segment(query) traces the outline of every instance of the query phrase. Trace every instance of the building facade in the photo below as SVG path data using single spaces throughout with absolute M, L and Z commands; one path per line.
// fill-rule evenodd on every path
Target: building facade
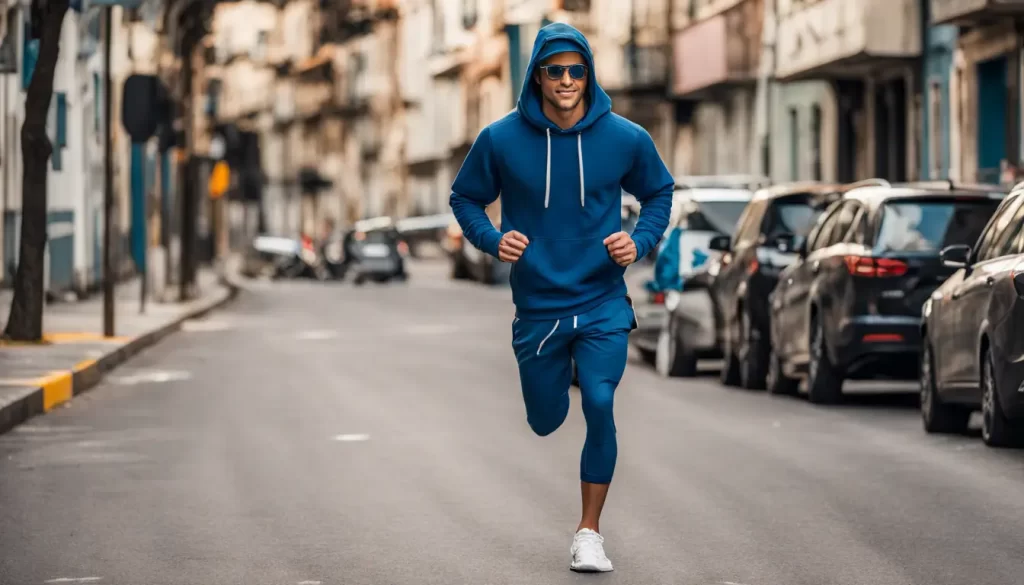
M 676 131 L 677 155 L 673 158 L 676 174 L 707 175 L 729 173 L 747 173 L 759 165 L 761 147 L 753 132 L 757 115 L 755 99 L 761 54 L 761 39 L 765 0 L 678 0 L 673 3 L 672 28 L 672 77 L 669 94 L 686 113 Z
M 950 174 L 963 180 L 1010 185 L 1021 179 L 1022 141 L 1021 91 L 1022 35 L 1018 30 L 1024 15 L 1024 2 L 994 2 L 987 0 L 930 0 L 931 24 L 936 25 L 954 25 L 959 27 L 950 88 L 950 134 L 955 139 L 951 145 Z
M 832 91 L 832 103 L 828 103 L 827 92 L 818 94 L 824 98 L 812 108 L 810 124 L 815 127 L 830 111 L 834 112 L 834 130 L 823 142 L 835 141 L 835 180 L 846 181 L 875 176 L 895 180 L 916 178 L 917 171 L 915 98 L 919 87 L 918 61 L 922 46 L 921 14 L 918 0 L 778 0 L 775 79 L 782 82 L 817 79 L 829 81 Z M 776 120 L 776 128 L 789 126 L 792 136 L 799 136 L 807 124 L 798 109 L 789 109 L 784 120 Z

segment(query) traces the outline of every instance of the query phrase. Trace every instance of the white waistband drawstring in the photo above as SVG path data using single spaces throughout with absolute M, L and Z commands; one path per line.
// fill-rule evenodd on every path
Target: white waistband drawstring
M 551 131 L 549 127 L 546 130 L 547 150 L 546 155 L 546 171 L 545 190 L 544 207 L 548 209 L 550 198 L 551 170 Z M 580 180 L 580 195 L 581 207 L 585 205 L 585 189 L 584 166 L 582 148 L 582 132 L 577 133 L 577 146 Z
M 554 325 L 550 332 L 541 340 L 536 351 L 536 355 L 540 355 L 543 346 L 550 337 L 554 335 L 560 324 L 560 320 L 556 320 Z

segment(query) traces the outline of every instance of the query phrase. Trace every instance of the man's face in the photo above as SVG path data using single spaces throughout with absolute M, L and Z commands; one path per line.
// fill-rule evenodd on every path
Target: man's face
M 581 54 L 573 52 L 557 53 L 545 60 L 535 73 L 535 79 L 540 85 L 542 94 L 545 100 L 557 109 L 567 111 L 575 109 L 586 92 L 589 74 L 585 59 Z M 573 72 L 578 75 L 582 72 L 581 78 L 577 79 L 572 76 Z

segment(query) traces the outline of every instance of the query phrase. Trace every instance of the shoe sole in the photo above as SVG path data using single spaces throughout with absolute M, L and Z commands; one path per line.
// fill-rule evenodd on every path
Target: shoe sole
M 615 569 L 612 568 L 604 569 L 591 565 L 570 565 L 570 570 L 574 572 L 583 573 L 596 573 L 611 572 Z

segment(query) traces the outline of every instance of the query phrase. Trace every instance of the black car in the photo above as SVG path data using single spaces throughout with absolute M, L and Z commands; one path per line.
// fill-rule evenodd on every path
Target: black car
M 920 329 L 922 304 L 955 269 L 944 266 L 939 253 L 945 246 L 974 243 L 1006 193 L 994 187 L 948 185 L 940 186 L 929 184 L 908 184 L 859 188 L 848 192 L 830 208 L 799 248 L 799 260 L 783 272 L 771 300 L 771 343 L 768 389 L 771 393 L 790 394 L 796 392 L 798 377 L 806 373 L 809 398 L 813 403 L 833 403 L 841 400 L 844 378 L 871 378 L 914 379 L 917 375 L 921 344 Z
M 982 413 L 982 439 L 989 446 L 1020 446 L 1024 440 L 1024 228 L 1024 184 L 1020 184 L 1003 202 L 974 246 L 957 242 L 941 251 L 943 264 L 955 271 L 925 302 L 922 310 L 921 409 L 925 431 L 935 433 L 960 433 L 965 431 L 972 411 L 980 409 Z
M 718 272 L 711 285 L 711 294 L 716 316 L 717 335 L 725 363 L 721 371 L 721 382 L 726 385 L 755 389 L 765 388 L 768 365 L 769 313 L 768 296 L 774 289 L 781 271 L 796 260 L 796 249 L 785 247 L 809 232 L 818 217 L 830 203 L 840 197 L 844 186 L 814 182 L 780 185 L 758 191 L 744 211 L 731 238 L 722 236 L 711 239 L 710 248 L 723 253 Z
M 376 282 L 386 282 L 391 280 L 404 281 L 408 276 L 405 265 L 404 255 L 409 248 L 403 240 L 401 234 L 388 218 L 370 220 L 362 220 L 341 236 L 340 242 L 334 241 L 330 243 L 336 245 L 340 243 L 343 252 L 332 270 L 341 275 L 353 273 L 353 284 L 361 285 L 368 280 Z

